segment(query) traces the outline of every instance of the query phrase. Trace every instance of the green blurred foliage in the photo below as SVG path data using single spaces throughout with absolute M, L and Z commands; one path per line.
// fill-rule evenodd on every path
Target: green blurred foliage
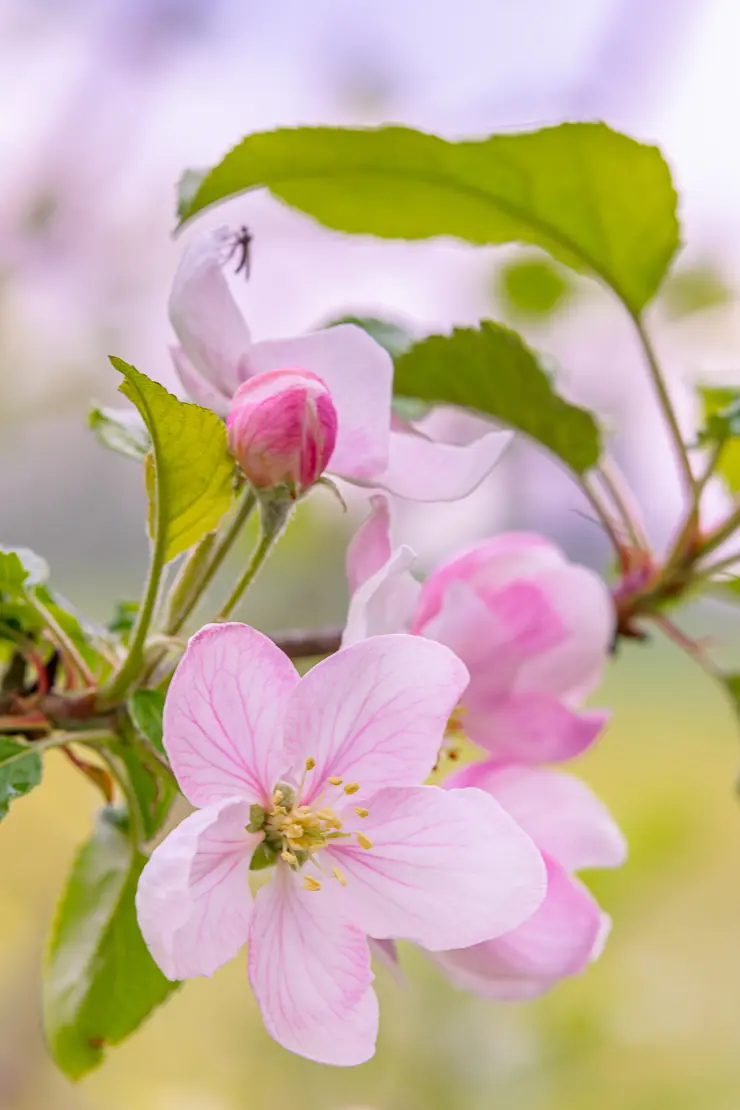
M 494 277 L 494 291 L 508 313 L 515 318 L 546 319 L 571 301 L 575 293 L 575 283 L 566 270 L 544 257 L 515 257 L 496 269 Z

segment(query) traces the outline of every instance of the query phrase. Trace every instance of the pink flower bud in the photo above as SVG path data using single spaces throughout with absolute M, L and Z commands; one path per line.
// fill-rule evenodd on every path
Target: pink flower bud
M 300 369 L 280 369 L 260 374 L 247 380 L 236 390 L 227 419 L 230 448 L 246 476 L 258 490 L 286 485 L 297 498 L 322 475 L 334 450 L 337 431 L 337 413 L 328 388 L 318 376 Z

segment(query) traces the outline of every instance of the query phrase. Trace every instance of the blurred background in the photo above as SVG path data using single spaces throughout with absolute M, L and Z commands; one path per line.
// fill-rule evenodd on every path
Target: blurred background
M 85 427 L 91 402 L 115 403 L 116 377 L 105 356 L 116 353 L 174 389 L 165 301 L 183 243 L 173 238 L 175 182 L 185 167 L 212 164 L 245 133 L 282 124 L 403 122 L 454 137 L 545 125 L 567 119 L 598 119 L 662 146 L 679 188 L 685 248 L 650 318 L 688 432 L 696 416 L 692 387 L 696 379 L 740 383 L 740 150 L 735 131 L 740 102 L 740 7 L 735 0 L 466 0 L 355 0 L 350 6 L 327 0 L 0 0 L 0 539 L 47 555 L 55 586 L 96 619 L 107 619 L 116 600 L 136 597 L 145 565 L 144 498 L 139 467 L 101 450 Z M 604 957 L 589 973 L 534 1003 L 495 1006 L 458 994 L 411 952 L 404 954 L 410 985 L 404 989 L 378 970 L 383 1026 L 376 1060 L 348 1072 L 318 1067 L 283 1052 L 266 1037 L 247 987 L 243 957 L 208 981 L 191 982 L 98 1072 L 75 1087 L 56 1074 L 45 1056 L 39 1016 L 39 961 L 53 906 L 76 845 L 86 836 L 95 801 L 83 783 L 50 755 L 44 787 L 16 805 L 0 829 L 0 1109 L 14 1110 L 251 1110 L 268 1102 L 316 1110 L 489 1110 L 736 1110 L 740 1102 L 740 810 L 735 794 L 737 728 L 718 690 L 675 649 L 653 641 L 620 651 L 596 700 L 615 709 L 609 733 L 578 768 L 615 811 L 630 841 L 631 860 L 621 872 L 589 879 L 616 923 Z M 491 316 L 516 326 L 547 358 L 563 392 L 600 412 L 616 458 L 635 489 L 655 545 L 665 545 L 679 506 L 674 469 L 629 324 L 605 292 L 530 251 L 474 249 L 448 241 L 411 245 L 342 238 L 260 194 L 207 215 L 199 224 L 247 223 L 254 234 L 252 278 L 236 290 L 257 338 L 290 335 L 344 312 L 382 314 L 422 334 Z M 514 445 L 492 479 L 464 504 L 398 508 L 397 535 L 415 545 L 423 569 L 462 542 L 510 527 L 537 528 L 562 543 L 572 557 L 604 569 L 607 553 L 601 534 L 564 475 L 525 444 Z M 345 542 L 364 505 L 353 495 L 348 520 L 319 494 L 304 505 L 243 615 L 269 630 L 342 621 L 346 600 L 343 565 Z M 704 608 L 689 621 L 733 647 L 740 629 L 732 613 Z M 459 419 L 448 417 L 448 435 L 465 434 Z

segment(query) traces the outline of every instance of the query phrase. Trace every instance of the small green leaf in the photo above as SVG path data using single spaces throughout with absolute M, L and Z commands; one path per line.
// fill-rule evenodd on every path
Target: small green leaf
M 679 268 L 668 276 L 661 294 L 661 302 L 665 307 L 670 318 L 679 319 L 696 312 L 730 303 L 736 294 L 727 284 L 719 268 L 710 262 L 703 262 L 689 268 Z
M 152 447 L 151 437 L 143 420 L 138 412 L 95 407 L 90 411 L 88 418 L 89 426 L 100 444 L 108 449 L 139 461 L 144 459 Z
M 153 521 L 166 532 L 165 560 L 170 561 L 215 529 L 232 502 L 234 465 L 228 450 L 225 425 L 213 412 L 181 401 L 121 359 L 111 357 L 111 364 L 125 377 L 120 390 L 141 412 L 152 439 L 153 453 L 147 456 L 146 482 L 150 500 L 150 531 L 154 532 Z
M 177 985 L 167 980 L 154 963 L 140 934 L 133 897 L 146 858 L 135 852 L 119 821 L 115 821 L 103 810 L 93 837 L 82 847 L 74 864 L 56 914 L 46 959 L 44 986 L 44 1024 L 52 1055 L 63 1073 L 75 1080 L 101 1064 L 106 1046 L 118 1044 L 131 1034 Z
M 0 550 L 0 590 L 13 596 L 23 592 L 29 574 L 16 550 L 4 548 Z
M 6 816 L 11 801 L 27 794 L 36 786 L 40 784 L 42 776 L 42 764 L 40 755 L 33 750 L 34 746 L 4 735 L 0 740 L 0 819 Z
M 257 871 L 266 869 L 274 865 L 277 859 L 278 853 L 277 849 L 268 844 L 265 840 L 258 845 L 253 854 L 250 863 L 250 870 Z
M 137 800 L 145 840 L 150 840 L 159 832 L 167 818 L 178 791 L 173 775 L 155 756 L 142 745 L 133 746 L 121 743 L 115 746 L 115 752 L 122 760 L 128 773 L 130 783 Z
M 593 416 L 585 410 L 568 403 L 558 396 L 534 354 L 514 331 L 490 322 L 483 322 L 480 329 L 457 329 L 449 336 L 432 336 L 418 343 L 396 361 L 394 388 L 397 394 L 433 402 L 453 404 L 476 410 L 524 433 L 550 450 L 580 475 L 594 466 L 600 456 L 600 433 Z
M 155 690 L 139 690 L 133 694 L 128 703 L 130 715 L 136 729 L 160 752 L 164 754 L 163 737 L 163 715 L 165 696 L 162 692 Z
M 177 211 L 178 219 L 184 220 L 201 185 L 209 171 L 205 169 L 198 170 L 194 169 L 186 169 L 181 176 L 177 186 Z
M 42 603 L 77 648 L 87 664 L 94 669 L 101 663 L 101 656 L 91 642 L 91 638 L 97 634 L 96 630 L 77 613 L 71 603 L 59 593 L 44 586 L 40 586 L 35 589 L 34 594 Z
M 118 634 L 124 642 L 127 642 L 128 636 L 135 624 L 139 609 L 139 603 L 135 601 L 119 601 L 115 604 L 113 617 L 108 623 L 107 627 L 110 632 Z
M 699 434 L 699 443 L 703 445 L 712 443 L 724 445 L 716 471 L 724 478 L 732 492 L 740 491 L 740 390 L 731 388 L 711 387 L 699 389 L 703 406 L 705 423 Z
M 635 315 L 654 296 L 679 245 L 675 192 L 667 165 L 656 147 L 644 145 L 599 123 L 566 123 L 527 133 L 494 135 L 482 140 L 454 142 L 407 128 L 349 129 L 326 127 L 283 129 L 248 136 L 205 176 L 191 200 L 181 202 L 180 215 L 184 221 L 211 205 L 246 190 L 266 187 L 278 198 L 341 231 L 401 239 L 421 239 L 448 234 L 475 244 L 528 243 L 546 250 L 560 262 L 603 279 Z
M 321 326 L 331 327 L 343 324 L 352 324 L 361 328 L 366 332 L 395 359 L 411 347 L 415 341 L 413 335 L 403 326 L 377 317 L 365 316 L 345 315 L 331 320 Z
M 548 317 L 571 298 L 574 287 L 566 272 L 546 258 L 515 258 L 501 267 L 496 273 L 496 288 L 505 306 L 513 315 L 535 318 Z

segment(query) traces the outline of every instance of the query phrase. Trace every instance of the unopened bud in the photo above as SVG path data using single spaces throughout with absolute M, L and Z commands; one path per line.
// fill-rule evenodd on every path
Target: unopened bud
M 329 391 L 321 379 L 312 373 L 298 369 L 283 369 L 263 373 L 245 381 L 235 393 L 227 419 L 230 448 L 245 475 L 256 489 L 269 489 L 286 485 L 293 497 L 298 497 L 321 477 L 334 450 L 337 431 L 337 414 Z

